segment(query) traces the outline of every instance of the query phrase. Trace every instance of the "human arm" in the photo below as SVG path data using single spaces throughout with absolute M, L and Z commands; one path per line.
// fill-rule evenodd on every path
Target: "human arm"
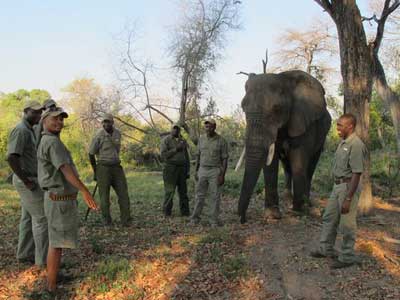
M 97 181 L 96 171 L 96 167 L 97 167 L 95 155 L 89 153 L 89 157 L 90 163 L 92 167 L 93 171 L 93 180 L 96 181 Z
M 360 181 L 361 173 L 352 173 L 352 176 L 350 182 L 349 181 L 346 197 L 342 205 L 342 209 L 341 210 L 342 214 L 347 214 L 350 210 L 351 202 L 356 191 L 358 187 Z
M 82 182 L 79 178 L 74 170 L 70 164 L 64 164 L 60 166 L 60 170 L 63 174 L 65 178 L 67 181 L 81 192 L 84 200 L 89 208 L 93 209 L 94 210 L 99 210 L 98 206 L 87 188 Z
M 220 172 L 218 178 L 218 185 L 223 185 L 225 181 L 225 176 L 227 168 L 228 160 L 228 158 L 226 158 L 222 160 L 222 164 L 220 168 Z
M 223 139 L 221 139 L 221 150 L 220 148 L 221 161 L 220 172 L 218 178 L 218 185 L 223 185 L 225 181 L 225 176 L 227 168 L 228 162 L 228 147 L 227 142 Z
M 25 185 L 27 189 L 31 190 L 31 191 L 35 189 L 37 185 L 35 182 L 29 179 L 27 174 L 24 171 L 21 166 L 20 158 L 20 154 L 13 153 L 8 155 L 7 160 L 9 165 L 12 170 L 24 184 Z
M 361 141 L 354 144 L 351 149 L 349 159 L 349 165 L 352 171 L 352 176 L 347 188 L 346 197 L 342 205 L 342 209 L 341 210 L 342 214 L 347 214 L 350 210 L 351 202 L 359 184 L 361 175 L 364 170 L 364 162 L 367 150 L 364 144 Z

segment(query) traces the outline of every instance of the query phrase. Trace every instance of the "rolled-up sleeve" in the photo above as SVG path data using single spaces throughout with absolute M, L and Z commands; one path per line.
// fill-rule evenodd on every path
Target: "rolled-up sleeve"
M 9 136 L 7 150 L 7 156 L 14 154 L 22 155 L 24 150 L 24 147 L 28 141 L 27 136 L 27 135 L 24 131 L 19 128 L 14 128 L 11 132 Z

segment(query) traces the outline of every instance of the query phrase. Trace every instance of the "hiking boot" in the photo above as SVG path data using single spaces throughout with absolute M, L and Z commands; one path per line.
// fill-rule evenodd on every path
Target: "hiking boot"
M 346 268 L 351 266 L 355 264 L 354 262 L 342 262 L 338 260 L 335 260 L 335 262 L 331 264 L 330 268 L 333 269 L 337 269 Z
M 267 208 L 266 211 L 265 216 L 268 218 L 276 219 L 277 220 L 282 218 L 282 215 L 280 211 L 279 207 L 269 207 L 271 208 Z

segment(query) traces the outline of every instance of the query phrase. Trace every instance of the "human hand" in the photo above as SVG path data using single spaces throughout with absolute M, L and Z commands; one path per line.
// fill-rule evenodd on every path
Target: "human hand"
M 89 191 L 85 191 L 82 195 L 84 200 L 89 208 L 98 212 L 99 208 L 97 204 L 92 196 Z
M 351 200 L 350 198 L 346 198 L 343 203 L 342 205 L 341 212 L 342 214 L 346 214 L 349 213 L 350 210 Z
M 31 191 L 35 190 L 37 186 L 37 184 L 33 181 L 29 179 L 27 179 L 23 182 L 26 188 Z

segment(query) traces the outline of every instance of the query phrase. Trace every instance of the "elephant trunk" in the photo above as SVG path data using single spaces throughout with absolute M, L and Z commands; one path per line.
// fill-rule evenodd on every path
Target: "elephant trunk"
M 265 163 L 267 156 L 266 150 L 262 147 L 257 149 L 254 148 L 246 149 L 246 156 L 245 171 L 242 183 L 241 191 L 239 200 L 238 209 L 239 214 L 241 223 L 246 223 L 246 212 L 249 205 L 250 199 L 253 192 L 256 184 L 258 180 L 261 169 Z
M 246 212 L 249 205 L 250 199 L 258 180 L 261 169 L 266 165 L 271 163 L 274 156 L 275 148 L 274 142 L 276 138 L 276 133 L 274 128 L 266 127 L 263 115 L 259 113 L 251 113 L 246 112 L 247 125 L 246 140 L 245 171 L 242 184 L 238 207 L 238 211 L 241 223 L 246 222 Z

